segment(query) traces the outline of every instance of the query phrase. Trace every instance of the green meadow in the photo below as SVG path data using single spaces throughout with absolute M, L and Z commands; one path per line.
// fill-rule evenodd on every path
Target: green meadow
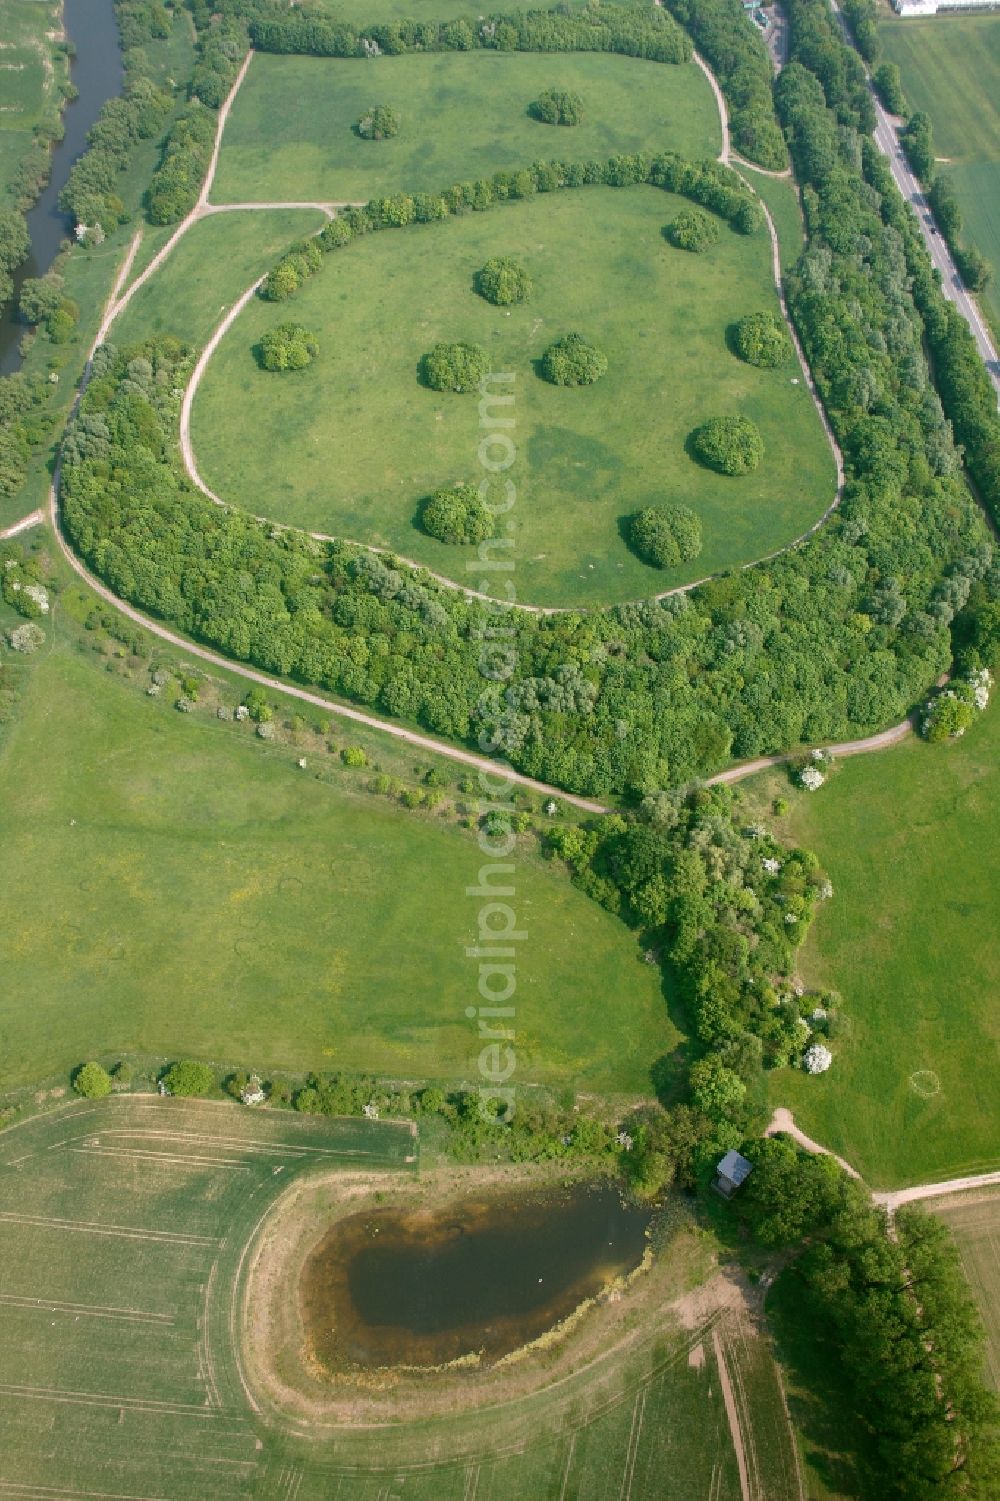
M 372 60 L 256 55 L 227 121 L 212 197 L 214 202 L 277 200 L 363 201 L 394 192 L 432 191 L 543 159 L 580 160 L 605 158 L 619 152 L 671 149 L 691 158 L 715 157 L 722 143 L 717 107 L 706 79 L 695 64 L 671 65 L 607 54 L 533 54 L 478 51 L 387 57 Z M 571 128 L 541 124 L 528 115 L 529 105 L 549 87 L 577 92 L 584 100 L 583 123 Z M 397 137 L 378 142 L 358 138 L 353 127 L 371 104 L 391 104 L 401 121 Z
M 662 229 L 687 203 L 654 188 L 591 187 L 544 195 L 456 219 L 370 236 L 328 256 L 319 272 L 287 304 L 251 301 L 211 360 L 193 406 L 192 437 L 202 477 L 223 499 L 283 522 L 394 549 L 462 582 L 469 582 L 466 550 L 428 538 L 418 525 L 419 502 L 438 486 L 479 481 L 480 412 L 476 396 L 429 391 L 417 378 L 421 356 L 438 341 L 472 341 L 486 348 L 493 370 L 514 376 L 494 389 L 513 394 L 512 468 L 518 598 L 548 605 L 592 604 L 645 596 L 772 552 L 805 531 L 831 503 L 835 485 L 833 459 L 797 363 L 764 372 L 743 364 L 727 347 L 727 330 L 745 311 L 777 307 L 768 235 L 741 236 L 723 225 L 719 241 L 702 255 L 671 248 Z M 621 535 L 626 517 L 636 509 L 669 501 L 690 506 L 703 520 L 703 552 L 690 563 L 665 570 L 652 569 L 632 555 Z M 686 450 L 691 430 L 710 415 L 748 414 L 762 431 L 766 458 L 754 474 L 734 479 L 706 470 Z M 607 354 L 609 374 L 590 388 L 554 387 L 536 373 L 547 344 L 569 331 L 578 331 Z M 260 370 L 253 351 L 264 331 L 291 318 L 317 333 L 320 355 L 307 370 L 278 375 Z M 527 269 L 534 286 L 528 301 L 508 310 L 493 307 L 472 290 L 475 272 L 494 254 L 512 255 Z

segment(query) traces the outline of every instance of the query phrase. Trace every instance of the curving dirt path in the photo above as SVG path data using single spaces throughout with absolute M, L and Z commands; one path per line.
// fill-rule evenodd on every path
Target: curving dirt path
M 980 1174 L 968 1175 L 891 1191 L 872 1191 L 871 1196 L 874 1203 L 886 1209 L 890 1216 L 902 1205 L 937 1198 L 964 1191 L 1000 1185 L 1000 1169 Z M 847 1174 L 860 1181 L 861 1174 L 843 1158 L 807 1135 L 795 1124 L 792 1112 L 784 1107 L 774 1109 L 772 1118 L 765 1131 L 765 1136 L 787 1135 L 806 1151 L 816 1155 L 831 1156 Z
M 828 754 L 840 757 L 848 757 L 892 747 L 904 739 L 916 729 L 916 714 L 898 724 L 871 736 L 826 747 Z M 806 753 L 805 747 L 795 751 L 764 757 L 730 768 L 707 779 L 707 785 L 734 783 L 771 767 L 787 763 Z

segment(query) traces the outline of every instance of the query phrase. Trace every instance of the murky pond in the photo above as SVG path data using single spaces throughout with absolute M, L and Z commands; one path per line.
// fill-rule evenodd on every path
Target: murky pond
M 300 1293 L 307 1338 L 317 1357 L 332 1370 L 346 1366 L 439 1365 L 477 1351 L 491 1361 L 538 1337 L 615 1278 L 634 1269 L 643 1257 L 650 1212 L 623 1202 L 616 1188 L 602 1184 L 557 1191 L 481 1196 L 435 1211 L 388 1208 L 358 1213 L 337 1223 L 315 1249 L 303 1271 Z

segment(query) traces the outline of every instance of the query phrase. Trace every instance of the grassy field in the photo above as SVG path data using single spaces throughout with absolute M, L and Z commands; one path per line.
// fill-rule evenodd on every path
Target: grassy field
M 756 779 L 754 795 L 767 803 L 777 793 L 791 797 L 790 815 L 777 823 L 783 833 L 815 851 L 831 876 L 835 895 L 816 918 L 799 967 L 807 981 L 841 991 L 847 1028 L 834 1044 L 835 1063 L 820 1079 L 789 1071 L 772 1075 L 772 1103 L 790 1106 L 804 1129 L 848 1158 L 878 1187 L 893 1187 L 998 1167 L 995 1124 L 1000 1112 L 1000 1078 L 994 1065 L 1000 1033 L 995 997 L 1000 983 L 1000 953 L 991 939 L 1000 920 L 1000 714 L 992 707 L 959 743 L 933 747 L 914 738 L 891 750 L 846 761 L 818 794 L 790 793 L 783 778 Z
M 921 20 L 885 18 L 879 28 L 885 57 L 899 65 L 905 93 L 912 109 L 926 110 L 933 122 L 935 146 L 958 198 L 965 224 L 964 237 L 977 246 L 993 268 L 992 283 L 981 298 L 996 327 L 1000 327 L 1000 15 L 948 15 Z
M 716 1364 L 715 1329 L 722 1342 L 752 1468 L 755 1501 L 797 1501 L 799 1494 L 774 1368 L 757 1369 L 767 1344 L 728 1343 L 725 1325 L 701 1316 L 684 1332 L 665 1308 L 626 1357 L 612 1352 L 556 1389 L 475 1411 L 371 1431 L 343 1429 L 309 1439 L 256 1415 L 248 1404 L 237 1359 L 244 1250 L 276 1196 L 298 1175 L 334 1169 L 406 1170 L 413 1137 L 390 1123 L 305 1118 L 226 1105 L 133 1096 L 58 1110 L 0 1133 L 0 1255 L 5 1265 L 0 1320 L 4 1365 L 0 1387 L 1 1488 L 11 1497 L 84 1496 L 156 1497 L 160 1501 L 382 1501 L 567 1501 L 739 1501 L 741 1490 Z M 664 1284 L 681 1293 L 711 1266 L 701 1239 L 688 1232 L 665 1253 L 672 1257 Z
M 56 51 L 48 32 L 58 32 L 60 25 L 60 6 L 53 0 L 5 0 L 0 16 L 0 183 L 0 205 L 9 206 L 8 188 L 24 154 L 30 144 L 34 128 L 42 122 L 55 123 L 61 107 L 59 88 L 69 74 L 65 57 Z
M 776 308 L 768 236 L 741 237 L 726 228 L 711 251 L 697 256 L 670 248 L 660 232 L 684 202 L 654 188 L 591 188 L 545 196 L 444 223 L 374 236 L 333 255 L 290 305 L 252 301 L 213 356 L 194 404 L 192 435 L 202 475 L 215 492 L 256 512 L 319 531 L 389 546 L 466 582 L 466 552 L 425 536 L 416 523 L 418 501 L 439 485 L 478 480 L 479 414 L 476 398 L 431 392 L 416 378 L 420 356 L 438 340 L 471 339 L 487 348 L 495 371 L 514 371 L 514 463 L 517 588 L 520 599 L 560 605 L 635 598 L 765 554 L 804 531 L 830 502 L 835 483 L 832 457 L 804 383 L 794 384 L 795 367 L 757 371 L 728 352 L 726 327 L 750 308 Z M 621 521 L 636 508 L 668 500 L 693 507 L 704 521 L 704 548 L 693 563 L 655 570 L 635 559 L 620 536 Z M 759 424 L 766 458 L 755 474 L 734 480 L 703 469 L 685 451 L 688 434 L 707 415 L 744 411 Z M 591 388 L 556 388 L 536 375 L 534 365 L 553 338 L 575 329 L 600 346 L 609 358 L 609 374 Z M 293 313 L 319 336 L 320 356 L 308 370 L 280 378 L 259 369 L 251 351 L 264 331 Z M 505 313 L 473 293 L 473 274 L 491 254 L 512 253 L 527 267 L 535 288 L 528 302 Z
M 215 202 L 274 200 L 362 200 L 397 191 L 432 191 L 542 159 L 602 159 L 620 151 L 669 148 L 691 157 L 715 156 L 722 145 L 717 109 L 707 82 L 695 64 L 669 65 L 605 54 L 542 55 L 477 52 L 355 60 L 256 55 L 228 120 L 212 195 Z M 530 119 L 527 108 L 546 87 L 570 89 L 583 95 L 586 118 L 575 128 L 552 127 Z M 391 104 L 400 118 L 399 136 L 382 142 L 362 141 L 352 128 L 372 103 Z
M 987 1335 L 986 1366 L 987 1379 L 996 1392 L 1000 1393 L 1000 1259 L 1000 1194 L 994 1189 L 954 1196 L 927 1206 L 948 1226 L 959 1249 L 965 1274 L 977 1302 Z
M 477 1001 L 477 966 L 464 952 L 475 940 L 477 903 L 466 895 L 483 861 L 474 836 L 352 789 L 349 773 L 335 786 L 297 768 L 298 749 L 264 744 L 206 709 L 182 717 L 168 699 L 156 700 L 100 671 L 68 641 L 38 661 L 0 751 L 0 839 L 21 893 L 0 918 L 5 977 L 0 1008 L 0 1083 L 9 1088 L 66 1068 L 93 1053 L 195 1054 L 216 1061 L 294 1070 L 337 1067 L 398 1077 L 472 1078 L 480 1045 L 465 1008 Z M 518 951 L 517 1038 L 519 1077 L 606 1091 L 646 1090 L 650 1063 L 676 1044 L 655 968 L 645 965 L 632 935 L 526 848 L 517 863 L 515 908 L 526 937 Z
M 163 264 L 136 295 L 110 333 L 115 344 L 124 345 L 167 333 L 192 344 L 204 344 L 226 309 L 255 279 L 268 269 L 291 240 L 314 233 L 325 222 L 319 212 L 299 210 L 221 213 L 194 224 Z

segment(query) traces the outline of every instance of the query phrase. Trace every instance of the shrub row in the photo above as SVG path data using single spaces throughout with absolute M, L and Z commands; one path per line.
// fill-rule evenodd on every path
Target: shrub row
M 169 224 L 181 220 L 196 204 L 212 153 L 216 124 L 215 116 L 196 99 L 173 123 L 165 139 L 161 163 L 154 174 L 147 194 L 147 209 L 150 220 L 155 224 Z
M 611 4 L 570 13 L 559 10 L 494 14 L 473 24 L 463 19 L 440 22 L 399 21 L 376 24 L 359 29 L 352 25 L 303 15 L 287 15 L 280 18 L 257 17 L 250 22 L 250 37 L 255 48 L 264 52 L 341 57 L 368 57 L 383 54 L 488 49 L 501 51 L 554 52 L 586 51 L 616 53 L 666 63 L 684 63 L 691 57 L 691 40 L 662 9 L 632 9 Z
M 119 176 L 127 167 L 137 142 L 157 136 L 171 109 L 170 96 L 141 76 L 128 85 L 124 94 L 107 102 L 87 136 L 88 148 L 71 169 L 65 186 L 59 196 L 59 206 L 80 224 L 100 226 L 104 233 L 108 233 L 126 218 L 121 200 L 116 191 Z
M 732 141 L 737 150 L 749 160 L 771 170 L 783 170 L 787 165 L 787 155 L 780 128 L 775 118 L 772 96 L 772 68 L 768 52 L 758 29 L 745 14 L 741 0 L 664 0 L 668 9 L 690 34 L 717 77 L 728 105 Z

